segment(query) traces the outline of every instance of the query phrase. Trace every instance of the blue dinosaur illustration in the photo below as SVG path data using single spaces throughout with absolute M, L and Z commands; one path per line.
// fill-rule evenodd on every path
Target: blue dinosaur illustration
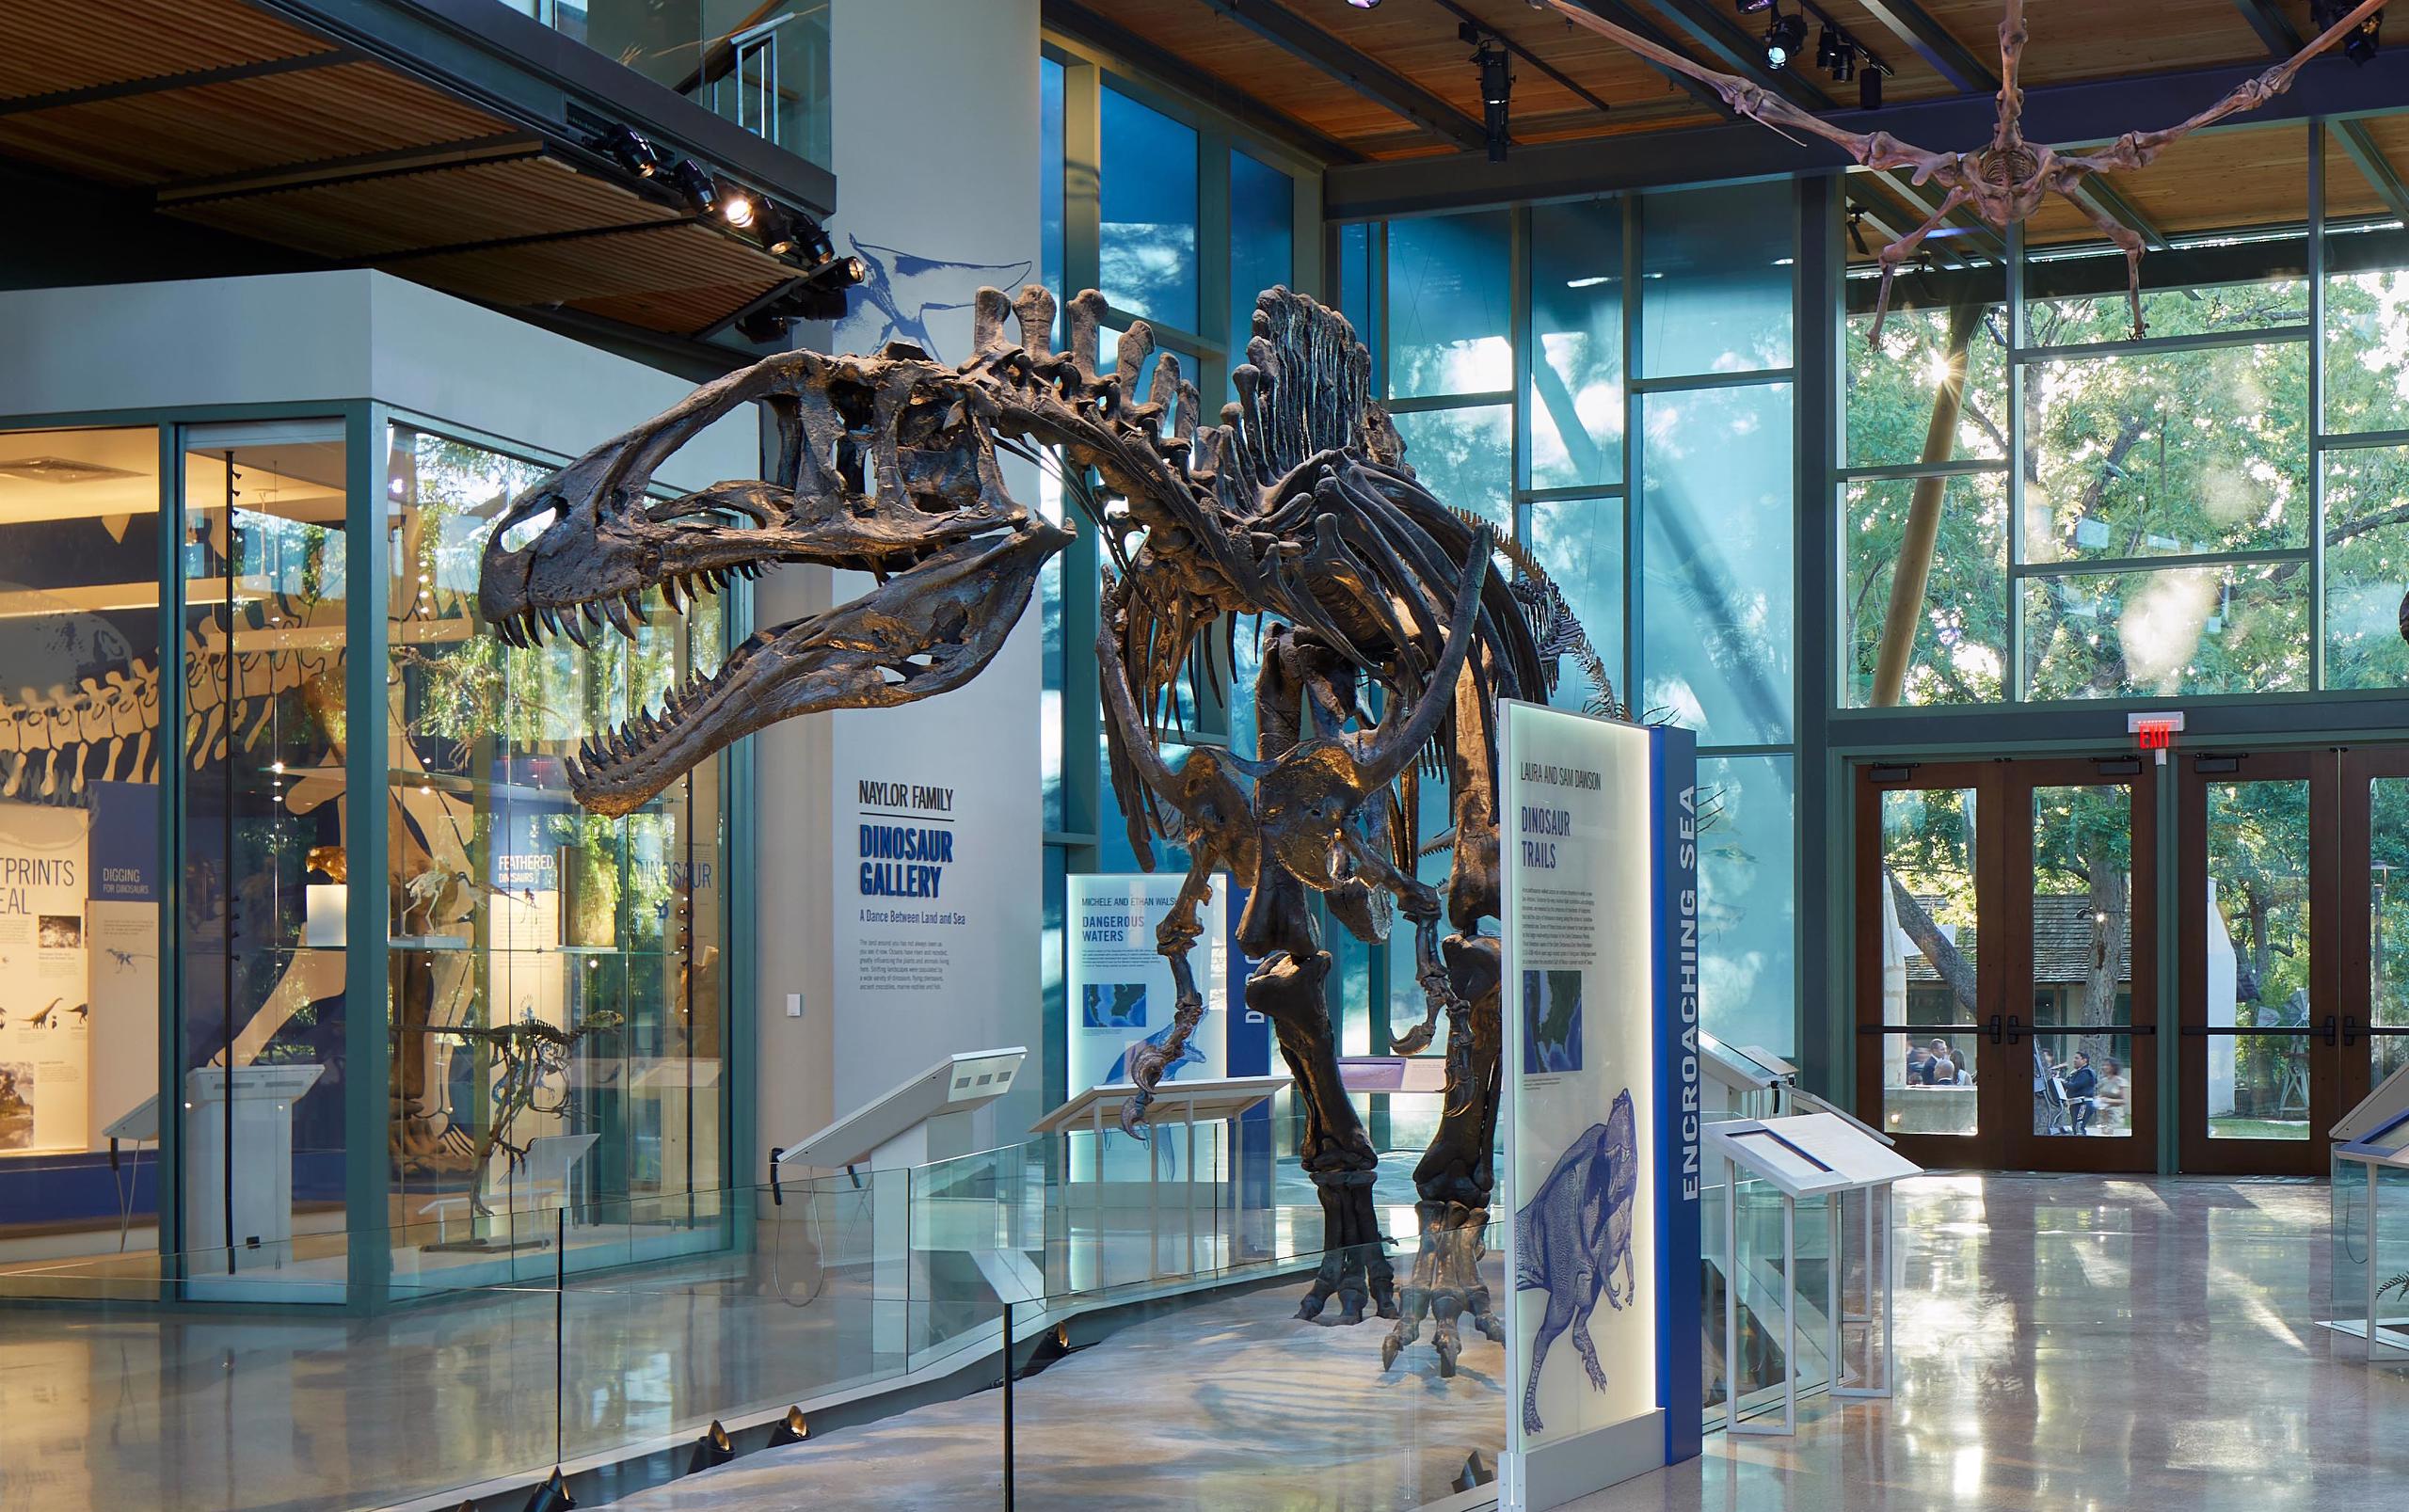
M 1587 1327 L 1601 1292 L 1618 1312 L 1637 1296 L 1637 1274 L 1631 1244 L 1634 1208 L 1638 1184 L 1635 1111 L 1630 1090 L 1619 1091 L 1605 1122 L 1592 1125 L 1560 1155 L 1528 1203 L 1515 1214 L 1516 1289 L 1546 1292 L 1547 1307 L 1534 1339 L 1523 1409 L 1524 1428 L 1529 1435 L 1543 1431 L 1536 1397 L 1540 1372 L 1552 1343 L 1569 1329 L 1593 1390 L 1605 1391 L 1608 1382 Z M 1617 1285 L 1618 1267 L 1627 1273 L 1627 1284 Z
M 848 241 L 867 270 L 847 324 L 878 322 L 880 328 L 867 339 L 847 335 L 843 350 L 877 351 L 891 340 L 910 342 L 933 358 L 943 358 L 927 326 L 931 314 L 970 308 L 981 284 L 990 283 L 1015 289 L 1029 272 L 1030 263 L 985 263 L 926 257 L 849 236 Z
M 1166 1066 L 1162 1074 L 1162 1081 L 1172 1081 L 1183 1067 L 1204 1064 L 1206 1058 L 1192 1039 L 1183 1046 L 1179 1055 Z M 1176 1169 L 1173 1141 L 1166 1139 L 1153 1141 L 1157 1169 L 1168 1176 Z M 1127 1080 L 1128 1047 L 1114 1061 L 1104 1081 L 1117 1083 Z M 1167 1023 L 1140 1042 L 1160 1046 L 1165 1043 L 1177 1026 L 1173 1023 Z

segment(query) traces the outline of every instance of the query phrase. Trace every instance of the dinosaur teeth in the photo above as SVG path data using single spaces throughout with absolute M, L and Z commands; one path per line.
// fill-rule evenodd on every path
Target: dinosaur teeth
M 618 631 L 631 641 L 637 639 L 637 629 L 633 618 L 621 598 L 608 601 L 605 612 L 610 622 Z

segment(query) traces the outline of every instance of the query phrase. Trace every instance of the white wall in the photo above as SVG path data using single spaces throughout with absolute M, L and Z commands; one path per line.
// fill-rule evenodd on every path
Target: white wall
M 1041 884 L 1039 647 L 1033 609 L 989 668 L 962 691 L 901 709 L 845 713 L 788 723 L 758 736 L 760 1137 L 766 1145 L 788 1144 L 951 1052 L 1013 1044 L 1039 1049 Z M 941 358 L 958 362 L 968 351 L 968 310 L 927 311 L 927 306 L 965 301 L 980 281 L 1003 282 L 1017 263 L 1032 278 L 1038 258 L 1039 0 L 835 0 L 832 15 L 837 236 L 963 266 L 896 282 L 894 299 L 904 315 L 924 318 Z M 895 928 L 864 923 L 857 880 L 857 784 L 864 779 L 952 788 L 956 855 L 935 906 L 965 915 L 960 926 Z M 807 568 L 764 580 L 757 597 L 764 624 L 849 599 L 871 587 L 868 579 Z M 884 987 L 862 968 L 862 952 L 893 943 L 943 949 L 941 980 L 926 987 Z M 983 1120 L 982 1141 L 1013 1140 L 1040 1110 L 1034 1054 L 1018 1090 Z M 860 299 L 831 338 L 836 350 L 872 350 L 888 336 L 889 312 Z M 1010 473 L 1017 498 L 1035 501 L 1034 474 Z M 788 993 L 806 994 L 803 1021 L 783 1016 Z
M 571 457 L 662 412 L 690 390 L 683 379 L 406 280 L 364 269 L 0 293 L 0 414 L 9 417 L 185 406 L 376 399 L 427 418 Z M 694 487 L 758 472 L 757 422 L 742 414 L 723 421 L 688 444 L 658 476 L 670 486 Z

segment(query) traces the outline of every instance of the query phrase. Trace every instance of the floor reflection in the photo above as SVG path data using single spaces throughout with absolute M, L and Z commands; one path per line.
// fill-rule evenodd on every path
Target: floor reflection
M 1899 1395 L 1890 1403 L 1813 1403 L 1795 1440 L 1711 1440 L 1702 1459 L 1571 1504 L 1583 1512 L 1877 1512 L 1946 1506 L 1999 1509 L 2181 1508 L 2188 1512 L 2278 1512 L 2401 1505 L 2409 1484 L 2409 1372 L 2364 1364 L 2356 1343 L 2315 1325 L 2328 1311 L 2327 1187 L 2315 1182 L 1943 1175 L 1901 1187 L 1902 1272 L 1898 1300 Z

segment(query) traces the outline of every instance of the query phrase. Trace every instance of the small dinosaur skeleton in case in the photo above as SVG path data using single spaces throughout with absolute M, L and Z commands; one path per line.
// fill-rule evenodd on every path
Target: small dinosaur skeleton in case
M 1886 133 L 1856 134 L 1837 128 L 1752 82 L 1708 69 L 1595 14 L 1574 0 L 1528 0 L 1534 8 L 1553 9 L 1576 25 L 1609 38 L 1658 65 L 1698 80 L 1715 91 L 1730 109 L 1787 135 L 1798 131 L 1836 144 L 1860 166 L 1882 171 L 1909 170 L 1914 183 L 1939 185 L 1945 197 L 1929 219 L 1876 254 L 1882 279 L 1871 337 L 1878 341 L 1895 273 L 1949 217 L 1966 206 L 2002 233 L 2033 215 L 2051 193 L 2080 209 L 2127 258 L 2134 337 L 2144 336 L 2138 266 L 2146 246 L 2138 233 L 2078 195 L 2083 181 L 2098 174 L 2142 169 L 2174 140 L 2254 108 L 2288 89 L 2303 66 L 2367 23 L 2388 0 L 2364 0 L 2290 57 L 2246 81 L 2211 105 L 2169 129 L 2126 133 L 2096 151 L 2066 153 L 2027 141 L 2022 131 L 2023 97 L 2018 75 L 2027 37 L 2024 0 L 2006 0 L 1999 33 L 2002 67 L 1997 128 L 1990 143 L 1969 152 L 1935 151 L 1905 143 Z
M 1547 698 L 1562 656 L 1594 676 L 1603 671 L 1560 593 L 1486 522 L 1447 507 L 1415 481 L 1391 420 L 1369 397 L 1370 358 L 1342 316 L 1283 288 L 1263 293 L 1221 425 L 1199 425 L 1197 393 L 1167 352 L 1139 392 L 1155 342 L 1142 321 L 1121 336 L 1114 368 L 1097 362 L 1105 299 L 1091 290 L 1069 302 L 1066 352 L 1052 349 L 1056 300 L 1036 287 L 978 294 L 972 356 L 957 368 L 899 342 L 873 357 L 781 353 L 720 381 L 524 491 L 494 527 L 480 578 L 484 620 L 513 645 L 635 626 L 641 595 L 798 562 L 862 568 L 878 582 L 862 599 L 752 635 L 717 669 L 586 748 L 568 774 L 578 803 L 606 815 L 629 812 L 744 733 L 811 711 L 898 706 L 963 685 L 996 657 L 1045 563 L 1073 537 L 1009 495 L 997 454 L 1059 454 L 1069 496 L 1098 532 L 1108 563 L 1096 645 L 1110 773 L 1137 854 L 1152 866 L 1157 838 L 1187 851 L 1188 876 L 1156 939 L 1178 986 L 1171 1033 L 1130 1045 L 1124 1126 L 1134 1127 L 1205 1009 L 1189 960 L 1214 873 L 1226 869 L 1250 888 L 1237 937 L 1253 968 L 1244 1001 L 1270 1022 L 1307 1117 L 1299 1154 L 1323 1206 L 1325 1258 L 1299 1313 L 1392 1317 L 1387 1363 L 1431 1320 L 1442 1372 L 1453 1372 L 1462 1314 L 1492 1339 L 1503 1337 L 1480 1272 L 1500 1086 L 1498 938 L 1479 926 L 1500 913 L 1495 785 L 1497 700 Z M 1416 1173 L 1421 1245 L 1400 1298 L 1372 1202 L 1377 1154 L 1342 1086 L 1313 894 L 1352 936 L 1384 941 L 1396 912 L 1411 923 L 1425 1016 L 1399 1042 L 1419 1049 L 1447 1021 L 1446 1106 Z M 778 422 L 774 475 L 661 501 L 647 497 L 652 471 L 700 428 L 753 401 Z M 1178 708 L 1237 672 L 1236 621 L 1253 619 L 1259 641 L 1254 754 L 1188 741 Z M 1416 877 L 1424 779 L 1446 781 L 1452 820 L 1451 877 L 1440 887 Z M 1612 689 L 1598 684 L 1590 707 L 1612 712 Z

